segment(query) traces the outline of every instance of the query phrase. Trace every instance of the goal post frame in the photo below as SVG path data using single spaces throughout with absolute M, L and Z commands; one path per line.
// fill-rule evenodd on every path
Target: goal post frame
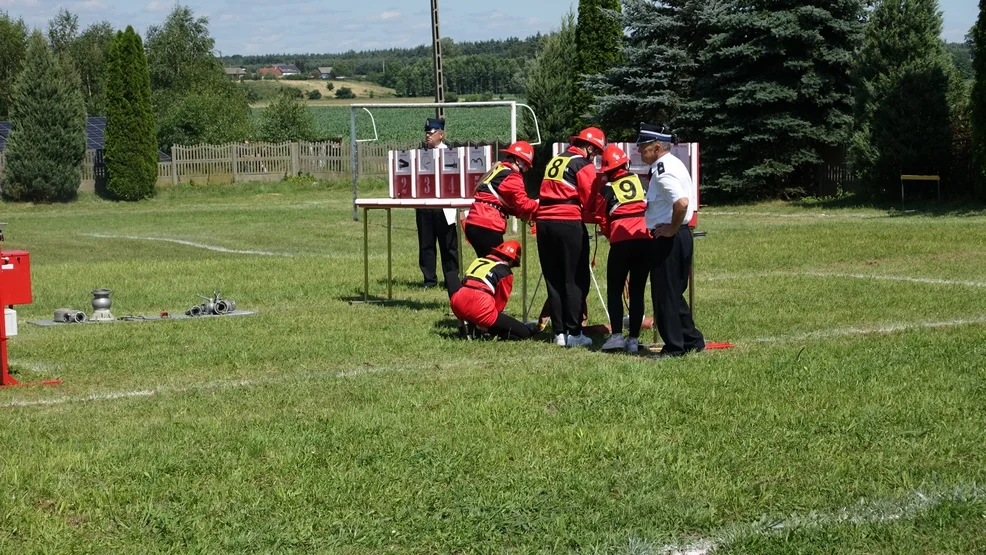
M 359 163 L 358 156 L 358 146 L 360 142 L 372 142 L 379 139 L 375 119 L 371 111 L 372 108 L 426 108 L 449 107 L 454 108 L 477 107 L 510 107 L 510 143 L 516 142 L 518 128 L 517 123 L 518 107 L 526 108 L 532 115 L 538 140 L 531 145 L 539 145 L 542 140 L 537 115 L 531 107 L 525 104 L 514 101 L 480 101 L 478 102 L 435 103 L 372 103 L 350 104 L 350 143 L 351 147 L 353 220 L 359 222 L 359 213 L 356 203 L 358 196 Z M 358 110 L 363 110 L 370 114 L 374 132 L 374 139 L 357 139 L 356 114 Z

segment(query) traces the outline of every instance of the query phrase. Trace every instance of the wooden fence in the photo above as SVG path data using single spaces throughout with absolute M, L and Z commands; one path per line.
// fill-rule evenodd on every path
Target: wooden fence
M 173 146 L 171 160 L 158 163 L 158 185 L 166 186 L 181 183 L 214 183 L 252 181 L 275 181 L 299 174 L 309 174 L 319 178 L 349 178 L 352 174 L 351 144 L 347 143 L 329 142 L 312 143 L 298 142 L 277 144 L 259 143 L 242 143 L 221 145 Z M 387 176 L 388 150 L 415 148 L 417 144 L 389 143 L 359 143 L 358 148 L 359 172 L 361 176 Z M 88 150 L 81 165 L 82 179 L 81 192 L 94 191 L 97 180 L 105 179 L 105 169 L 101 150 Z M 0 150 L 0 176 L 4 168 L 4 153 Z

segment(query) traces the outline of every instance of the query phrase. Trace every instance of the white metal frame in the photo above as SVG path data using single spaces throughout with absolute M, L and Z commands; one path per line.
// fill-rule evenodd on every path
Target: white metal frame
M 373 142 L 379 140 L 378 130 L 370 108 L 430 108 L 443 107 L 447 108 L 470 107 L 492 107 L 501 106 L 510 108 L 510 120 L 511 126 L 510 137 L 511 143 L 516 142 L 517 138 L 517 108 L 522 107 L 530 111 L 534 120 L 538 140 L 531 145 L 540 145 L 542 140 L 538 120 L 536 114 L 530 106 L 512 101 L 491 101 L 487 102 L 439 103 L 390 103 L 350 104 L 350 127 L 351 147 L 353 215 L 354 222 L 360 220 L 357 206 L 359 169 L 358 162 L 358 143 L 363 142 Z M 359 108 L 365 111 L 370 115 L 374 133 L 374 139 L 357 139 L 356 124 L 356 112 Z

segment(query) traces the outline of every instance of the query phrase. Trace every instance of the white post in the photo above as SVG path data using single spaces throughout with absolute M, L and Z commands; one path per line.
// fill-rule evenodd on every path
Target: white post
M 358 192 L 358 176 L 359 172 L 358 163 L 358 146 L 356 132 L 356 127 L 355 108 L 351 106 L 351 119 L 350 123 L 351 139 L 351 154 L 353 181 L 352 184 L 353 211 L 353 218 L 355 222 L 359 220 L 358 210 L 356 203 Z
M 511 126 L 511 144 L 517 141 L 517 107 L 516 102 L 511 102 L 510 107 L 511 114 L 510 118 Z M 518 219 L 515 217 L 511 217 L 512 223 L 512 228 L 514 233 L 518 233 Z

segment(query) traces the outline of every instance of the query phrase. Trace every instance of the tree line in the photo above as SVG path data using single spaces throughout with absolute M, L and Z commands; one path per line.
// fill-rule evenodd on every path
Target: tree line
M 977 67 L 986 56 L 964 57 L 986 48 L 974 26 L 967 44 L 950 47 L 941 39 L 942 17 L 937 0 L 714 0 L 581 0 L 577 21 L 572 14 L 563 19 L 559 32 L 549 37 L 531 67 L 526 88 L 528 101 L 549 123 L 551 139 L 561 139 L 574 128 L 564 122 L 598 123 L 615 138 L 630 139 L 639 121 L 665 124 L 684 140 L 702 143 L 704 184 L 717 196 L 734 199 L 768 198 L 802 195 L 810 190 L 815 172 L 833 162 L 849 162 L 870 195 L 899 200 L 900 174 L 940 174 L 954 197 L 983 196 L 982 162 L 973 170 L 974 153 L 983 149 L 984 137 L 976 132 L 979 96 L 971 93 L 986 77 Z M 572 93 L 559 81 L 570 82 Z

